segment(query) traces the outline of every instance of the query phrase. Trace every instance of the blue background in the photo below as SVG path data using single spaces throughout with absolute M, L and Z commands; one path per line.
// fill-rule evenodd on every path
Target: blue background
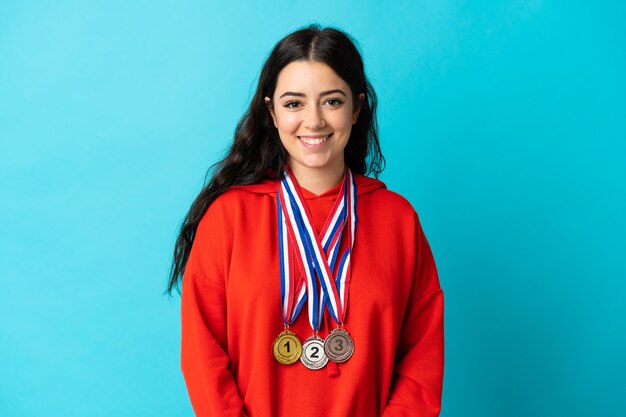
M 626 7 L 619 1 L 321 1 L 297 2 L 119 1 L 4 1 L 0 3 L 0 358 L 0 416 L 193 416 L 179 366 L 179 299 L 163 297 L 175 236 L 182 217 L 201 188 L 206 169 L 222 155 L 251 96 L 263 61 L 279 38 L 310 22 L 339 26 L 356 38 L 363 52 L 367 71 L 380 99 L 380 131 L 388 168 L 382 177 L 388 187 L 408 197 L 419 213 L 435 256 L 446 298 L 446 362 L 442 417 L 626 416 L 625 376 L 626 206 Z

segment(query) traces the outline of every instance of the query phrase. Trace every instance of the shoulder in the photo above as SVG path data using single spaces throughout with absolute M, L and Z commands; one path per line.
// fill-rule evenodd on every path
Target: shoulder
M 386 184 L 379 180 L 361 175 L 355 175 L 358 192 L 358 200 L 357 205 L 364 206 L 368 209 L 377 211 L 381 214 L 397 216 L 404 219 L 417 216 L 416 210 L 408 199 L 401 194 L 387 188 Z
M 199 227 L 213 227 L 217 224 L 224 225 L 230 223 L 245 213 L 259 209 L 262 205 L 275 200 L 275 183 L 268 180 L 257 184 L 231 186 L 218 196 L 208 207 L 200 221 Z
M 409 200 L 402 195 L 394 191 L 387 189 L 378 190 L 372 194 L 372 198 L 376 200 L 378 204 L 384 205 L 395 212 L 402 213 L 411 214 L 415 212 L 415 208 Z
M 253 201 L 269 197 L 275 198 L 276 188 L 276 181 L 274 180 L 267 179 L 258 183 L 242 185 L 234 185 L 228 188 L 214 200 L 213 204 L 227 208 L 233 206 L 237 206 L 248 201 Z

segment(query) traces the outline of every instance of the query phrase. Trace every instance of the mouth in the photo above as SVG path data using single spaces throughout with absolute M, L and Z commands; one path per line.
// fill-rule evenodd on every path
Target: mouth
M 324 136 L 298 136 L 298 139 L 306 146 L 310 148 L 317 148 L 322 146 L 332 135 L 332 133 Z

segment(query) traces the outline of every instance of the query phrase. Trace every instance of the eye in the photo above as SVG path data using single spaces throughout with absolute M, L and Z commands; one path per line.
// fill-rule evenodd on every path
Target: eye
M 332 107 L 336 107 L 344 103 L 343 102 L 343 101 L 339 99 L 334 98 L 330 98 L 332 99 L 327 100 L 327 103 L 331 105 Z
M 285 106 L 283 107 L 290 108 L 296 108 L 301 104 L 297 101 L 289 101 L 283 105 Z

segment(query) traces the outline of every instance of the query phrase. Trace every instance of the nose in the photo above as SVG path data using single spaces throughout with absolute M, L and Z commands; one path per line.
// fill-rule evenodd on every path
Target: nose
M 325 126 L 325 122 L 324 117 L 321 110 L 318 105 L 309 105 L 304 113 L 304 119 L 303 124 L 305 128 L 312 130 L 316 130 L 321 128 Z

